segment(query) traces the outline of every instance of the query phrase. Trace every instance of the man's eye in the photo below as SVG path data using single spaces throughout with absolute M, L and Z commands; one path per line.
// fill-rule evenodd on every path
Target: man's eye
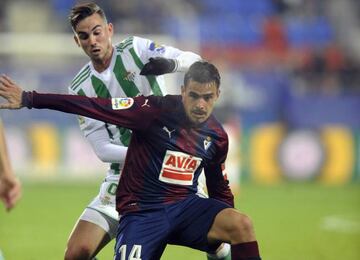
M 86 34 L 80 34 L 78 35 L 81 40 L 85 40 L 88 39 L 89 36 Z
M 95 31 L 94 34 L 95 35 L 100 35 L 101 33 L 100 29 L 99 31 Z

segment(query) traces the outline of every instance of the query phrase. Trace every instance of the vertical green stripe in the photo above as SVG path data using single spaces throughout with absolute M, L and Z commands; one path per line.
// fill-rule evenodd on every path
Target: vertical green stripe
M 120 165 L 119 163 L 111 163 L 110 168 L 112 170 L 113 170 L 115 175 L 119 175 L 120 173 L 119 169 Z
M 93 75 L 91 78 L 92 84 L 95 91 L 98 97 L 105 98 L 110 98 L 111 96 L 105 84 L 99 79 Z
M 85 91 L 84 93 L 83 89 L 81 89 L 76 93 L 81 96 L 86 96 Z
M 106 98 L 110 98 L 111 96 L 106 86 L 101 80 L 94 76 L 91 77 L 93 87 L 98 97 Z M 128 146 L 130 141 L 131 135 L 131 131 L 125 128 L 120 127 L 116 127 L 119 129 L 120 135 L 120 140 L 124 146 Z M 108 127 L 107 123 L 105 126 L 107 130 L 110 137 L 111 138 L 113 138 L 113 136 L 111 132 L 108 128 Z
M 163 94 L 159 85 L 157 81 L 155 76 L 148 75 L 150 76 L 146 76 L 151 88 L 154 95 L 159 96 L 163 96 Z M 142 69 L 144 65 L 138 56 L 133 48 L 132 48 L 129 50 L 136 64 L 140 70 Z
M 128 97 L 133 97 L 137 96 L 140 92 L 139 90 L 132 80 L 128 79 L 127 78 L 131 72 L 129 72 L 126 70 L 120 55 L 116 56 L 116 60 L 114 68 L 114 72 L 115 76 L 124 92 Z
M 124 146 L 128 147 L 130 142 L 131 136 L 131 131 L 128 129 L 120 127 L 118 127 L 118 128 L 120 132 L 120 138 L 121 142 L 125 145 Z

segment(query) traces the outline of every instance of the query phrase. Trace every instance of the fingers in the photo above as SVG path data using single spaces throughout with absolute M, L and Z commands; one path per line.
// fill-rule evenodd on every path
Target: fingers
M 2 84 L 0 84 L 0 97 L 1 97 L 9 101 L 10 96 L 8 92 L 3 90 Z M 0 109 L 10 109 L 11 107 L 11 103 L 9 102 L 7 103 L 1 103 L 0 105 Z
M 0 109 L 11 109 L 11 105 L 9 104 L 0 104 Z
M 3 89 L 2 85 L 0 83 L 0 96 L 4 98 L 8 97 L 8 92 L 7 91 Z
M 6 207 L 8 211 L 12 209 L 18 201 L 20 199 L 21 195 L 21 187 L 19 183 L 18 183 L 13 187 L 12 187 L 8 194 L 6 203 Z
M 0 81 L 4 86 L 9 87 L 12 85 L 13 85 L 17 84 L 9 77 L 3 74 L 2 76 L 1 74 Z
M 0 86 L 7 87 L 9 87 L 11 83 L 10 84 L 9 78 L 4 75 L 1 75 L 0 78 L 0 84 L 1 82 Z
M 6 81 L 10 84 L 15 85 L 16 83 L 8 76 L 4 74 L 2 75 Z
M 0 186 L 0 198 L 1 200 L 4 204 L 7 210 L 8 211 L 12 209 L 20 198 L 21 196 L 21 185 L 20 181 L 16 178 L 12 176 L 11 178 L 7 177 L 1 179 L 2 182 Z

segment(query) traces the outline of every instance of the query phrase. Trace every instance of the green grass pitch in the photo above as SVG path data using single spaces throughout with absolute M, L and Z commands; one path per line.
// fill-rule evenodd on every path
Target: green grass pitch
M 351 184 L 340 187 L 329 187 L 308 183 L 286 184 L 272 186 L 260 186 L 244 184 L 236 198 L 236 207 L 251 216 L 254 222 L 263 260 L 336 260 L 340 259 L 353 260 L 360 260 L 360 184 Z M 75 221 L 84 208 L 97 192 L 99 184 L 61 183 L 30 183 L 24 182 L 23 198 L 15 209 L 9 214 L 5 212 L 4 208 L 0 206 L 0 248 L 6 260 L 43 260 L 62 259 L 67 238 Z M 191 249 L 172 246 L 168 246 L 162 258 L 171 260 L 182 259 L 190 260 L 205 259 L 205 254 Z M 99 260 L 112 259 L 113 255 L 113 242 L 99 254 Z

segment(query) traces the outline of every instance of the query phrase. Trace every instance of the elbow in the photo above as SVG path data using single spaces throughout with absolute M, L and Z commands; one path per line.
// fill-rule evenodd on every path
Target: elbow
M 103 162 L 105 163 L 109 162 L 105 154 L 98 151 L 95 151 L 96 156 Z

